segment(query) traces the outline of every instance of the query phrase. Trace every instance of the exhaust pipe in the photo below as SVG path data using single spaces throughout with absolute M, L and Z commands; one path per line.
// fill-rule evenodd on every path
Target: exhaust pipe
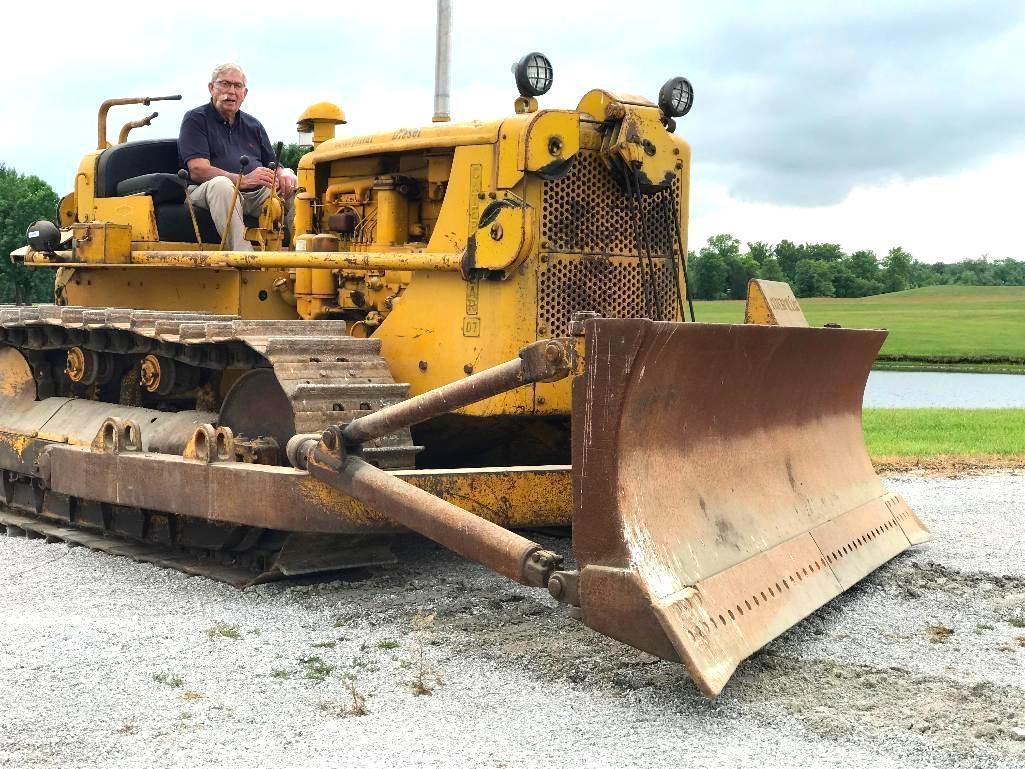
M 432 122 L 450 122 L 450 80 L 449 75 L 451 59 L 450 41 L 451 37 L 451 0 L 437 0 L 436 59 L 434 107 Z

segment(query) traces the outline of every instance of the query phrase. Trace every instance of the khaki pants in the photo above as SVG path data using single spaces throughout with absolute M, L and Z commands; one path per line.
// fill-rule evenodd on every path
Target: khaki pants
M 216 177 L 197 186 L 190 186 L 189 194 L 193 204 L 209 211 L 219 235 L 223 237 L 225 224 L 234 191 L 234 184 L 228 177 Z M 252 245 L 245 237 L 245 227 L 242 214 L 253 216 L 259 215 L 263 205 L 270 195 L 270 189 L 261 187 L 255 190 L 240 191 L 232 214 L 229 235 L 225 245 L 226 249 L 233 251 L 252 251 Z M 286 199 L 282 198 L 285 216 L 285 228 L 291 233 L 294 213 L 293 196 Z

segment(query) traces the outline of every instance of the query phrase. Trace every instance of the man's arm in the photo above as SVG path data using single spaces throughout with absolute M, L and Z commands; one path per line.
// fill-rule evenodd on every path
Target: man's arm
M 297 186 L 297 178 L 294 172 L 289 168 L 280 165 L 277 171 L 277 187 L 279 192 L 283 197 L 288 198 L 294 194 Z M 269 136 L 261 122 L 257 121 L 259 127 L 261 150 L 265 164 L 277 160 L 272 147 Z
M 206 126 L 202 119 L 191 113 L 187 113 L 181 125 L 178 141 L 179 156 L 186 165 L 192 182 L 196 184 L 201 184 L 219 176 L 227 177 L 234 185 L 239 174 L 229 172 L 211 164 L 209 140 L 206 131 Z M 240 184 L 240 189 L 247 190 L 274 186 L 274 173 L 260 164 L 247 174 L 243 175 Z
M 227 177 L 234 185 L 240 174 L 231 173 L 212 165 L 208 158 L 198 157 L 186 161 L 191 180 L 196 184 L 201 184 L 219 176 Z M 239 186 L 240 190 L 250 190 L 262 187 L 271 188 L 274 183 L 274 173 L 266 167 L 260 166 L 242 176 Z

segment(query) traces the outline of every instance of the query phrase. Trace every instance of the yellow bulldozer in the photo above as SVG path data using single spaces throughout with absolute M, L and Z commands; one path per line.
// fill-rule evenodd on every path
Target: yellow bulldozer
M 538 53 L 518 65 L 514 113 L 497 120 L 434 124 L 356 137 L 334 137 L 345 116 L 335 104 L 315 103 L 298 120 L 314 147 L 299 163 L 294 233 L 287 233 L 275 198 L 246 227 L 254 251 L 224 251 L 209 214 L 188 204 L 174 140 L 128 141 L 129 123 L 116 144 L 107 143 L 105 121 L 110 106 L 155 99 L 115 99 L 100 108 L 98 147 L 83 158 L 71 193 L 60 200 L 57 223 L 37 222 L 13 258 L 30 267 L 55 270 L 54 304 L 0 308 L 0 521 L 10 531 L 79 544 L 241 584 L 271 578 L 392 562 L 389 542 L 398 532 L 416 531 L 513 580 L 549 591 L 600 633 L 685 666 L 703 693 L 716 695 L 743 659 L 910 545 L 930 534 L 900 497 L 886 492 L 869 462 L 861 431 L 862 392 L 885 331 L 809 327 L 786 285 L 753 281 L 744 325 L 695 323 L 685 274 L 691 149 L 674 131 L 694 99 L 689 81 L 673 77 L 653 100 L 596 89 L 571 109 L 539 109 L 537 100 L 552 84 L 552 64 Z M 573 564 L 514 530 L 572 526 Z

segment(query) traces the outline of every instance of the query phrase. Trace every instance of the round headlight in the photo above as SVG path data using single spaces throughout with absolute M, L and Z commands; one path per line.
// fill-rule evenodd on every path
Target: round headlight
M 60 245 L 60 233 L 57 227 L 51 222 L 47 220 L 40 220 L 31 224 L 28 228 L 26 234 L 26 239 L 33 250 L 46 253 L 50 253 L 57 250 Z
M 693 103 L 693 88 L 689 80 L 683 77 L 675 77 L 666 82 L 659 91 L 658 106 L 667 117 L 682 117 L 690 111 Z
M 544 94 L 551 88 L 553 81 L 553 68 L 551 62 L 542 54 L 535 51 L 523 57 L 516 65 L 514 72 L 517 87 L 521 96 L 528 97 L 536 97 Z

